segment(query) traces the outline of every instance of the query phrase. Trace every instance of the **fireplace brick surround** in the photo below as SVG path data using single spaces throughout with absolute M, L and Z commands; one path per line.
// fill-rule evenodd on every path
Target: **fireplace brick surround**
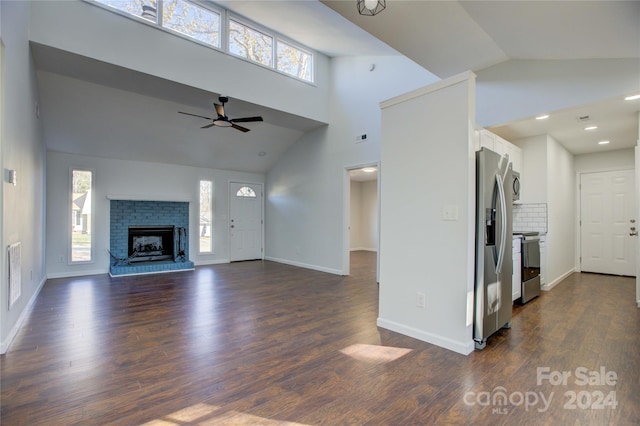
M 128 258 L 128 242 L 129 227 L 152 226 L 173 226 L 177 229 L 182 227 L 185 231 L 189 229 L 189 202 L 153 201 L 123 200 L 112 200 L 110 202 L 110 250 L 112 255 L 120 259 Z M 184 259 L 141 262 L 126 264 L 114 264 L 114 261 L 110 266 L 110 275 L 114 276 L 143 274 L 194 269 L 194 263 L 189 260 L 189 254 L 188 231 L 184 245 Z

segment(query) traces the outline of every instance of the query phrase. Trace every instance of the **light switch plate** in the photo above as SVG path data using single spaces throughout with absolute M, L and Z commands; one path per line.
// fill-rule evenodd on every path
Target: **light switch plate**
M 442 212 L 443 220 L 448 221 L 457 221 L 458 219 L 458 206 L 456 205 L 445 205 L 442 210 Z

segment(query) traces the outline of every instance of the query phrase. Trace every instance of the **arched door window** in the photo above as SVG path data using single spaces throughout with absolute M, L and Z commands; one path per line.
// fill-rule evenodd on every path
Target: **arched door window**
M 255 192 L 252 188 L 247 186 L 243 186 L 237 191 L 236 196 L 239 197 L 248 197 L 253 198 L 257 197 Z

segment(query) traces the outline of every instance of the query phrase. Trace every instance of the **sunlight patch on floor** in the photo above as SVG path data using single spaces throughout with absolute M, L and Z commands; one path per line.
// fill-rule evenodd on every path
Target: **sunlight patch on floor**
M 357 360 L 360 361 L 379 364 L 387 363 L 396 360 L 409 353 L 412 349 L 365 344 L 353 344 L 339 351 L 340 352 Z
M 276 419 L 272 419 L 232 410 L 216 413 L 221 407 L 203 403 L 199 403 L 164 416 L 162 419 L 155 419 L 144 424 L 141 426 L 177 426 L 190 424 L 205 425 L 222 425 L 226 424 L 241 425 L 263 425 L 308 426 L 301 423 L 291 422 Z

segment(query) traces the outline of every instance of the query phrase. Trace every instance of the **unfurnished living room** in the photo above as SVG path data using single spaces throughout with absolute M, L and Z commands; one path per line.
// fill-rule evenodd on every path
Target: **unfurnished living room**
M 0 1 L 0 144 L 3 260 L 0 264 L 0 421 L 3 425 L 380 424 L 639 424 L 640 416 L 640 265 L 638 261 L 640 92 L 640 1 L 547 2 L 330 0 L 324 1 L 88 0 Z

